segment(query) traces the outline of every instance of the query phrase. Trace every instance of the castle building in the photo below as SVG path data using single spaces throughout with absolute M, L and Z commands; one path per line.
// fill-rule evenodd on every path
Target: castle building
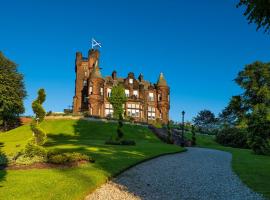
M 81 52 L 76 52 L 75 72 L 76 70 L 75 91 L 75 95 L 73 99 L 73 113 L 76 114 L 84 112 L 88 112 L 90 115 L 102 117 L 107 117 L 113 115 L 113 106 L 109 103 L 108 98 L 111 94 L 112 86 L 120 84 L 125 88 L 125 93 L 128 98 L 127 102 L 123 106 L 125 111 L 125 115 L 133 118 L 137 121 L 146 122 L 151 122 L 158 120 L 163 123 L 167 123 L 169 119 L 170 99 L 169 100 L 170 91 L 163 74 L 160 73 L 157 83 L 153 84 L 148 81 L 144 80 L 143 76 L 141 73 L 136 80 L 134 73 L 130 72 L 126 78 L 117 77 L 116 71 L 113 71 L 111 76 L 102 77 L 99 64 L 99 58 L 100 52 L 96 49 L 90 49 L 87 58 L 83 57 Z

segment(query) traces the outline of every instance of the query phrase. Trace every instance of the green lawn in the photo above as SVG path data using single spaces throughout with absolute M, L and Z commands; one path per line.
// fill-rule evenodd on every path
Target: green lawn
M 97 161 L 94 163 L 90 163 L 79 167 L 66 169 L 43 169 L 21 170 L 0 170 L 0 199 L 18 199 L 22 200 L 27 199 L 82 199 L 97 187 L 104 183 L 108 178 L 113 176 L 130 166 L 149 158 L 163 154 L 183 151 L 183 148 L 172 145 L 168 145 L 163 143 L 159 140 L 145 127 L 128 125 L 124 125 L 125 137 L 136 141 L 137 146 L 116 146 L 104 145 L 104 141 L 108 139 L 116 130 L 117 124 L 113 123 L 94 122 L 90 122 L 82 120 L 49 120 L 42 123 L 42 127 L 47 131 L 48 141 L 45 148 L 57 148 L 63 151 L 78 151 L 92 156 Z M 31 132 L 29 126 L 23 126 L 8 132 L 0 134 L 0 144 L 2 149 L 7 155 L 15 153 L 26 144 L 28 139 L 31 138 Z
M 262 194 L 267 198 L 270 199 L 270 156 L 257 155 L 253 154 L 251 150 L 245 149 L 234 148 L 221 146 L 220 144 L 216 143 L 213 136 L 199 134 L 195 137 L 197 138 L 197 143 L 199 147 L 203 147 L 216 149 L 229 152 L 232 154 L 232 167 L 235 172 L 240 178 L 243 182 L 255 191 Z M 188 134 L 188 138 L 192 135 Z

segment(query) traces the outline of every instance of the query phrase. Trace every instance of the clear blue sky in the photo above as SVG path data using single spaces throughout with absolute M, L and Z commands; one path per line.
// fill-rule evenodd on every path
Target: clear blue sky
M 159 73 L 163 72 L 171 88 L 171 108 L 170 115 L 172 119 L 179 120 L 181 111 L 185 109 L 187 119 L 191 119 L 199 111 L 204 108 L 209 109 L 216 113 L 220 112 L 228 102 L 230 97 L 241 92 L 233 80 L 238 72 L 247 64 L 257 60 L 270 61 L 270 35 L 265 35 L 262 31 L 256 32 L 254 25 L 249 25 L 242 14 L 243 10 L 235 8 L 238 1 L 230 0 L 206 0 L 202 1 L 166 0 L 124 0 L 120 1 L 98 0 L 86 1 L 64 0 L 28 1 L 0 0 L 1 9 L 0 50 L 19 65 L 19 71 L 24 74 L 28 96 L 25 102 L 26 114 L 31 114 L 31 102 L 36 96 L 37 90 L 42 87 L 46 89 L 47 95 L 45 106 L 46 110 L 60 111 L 72 104 L 75 76 L 74 66 L 75 52 L 81 50 L 85 56 L 90 46 L 91 36 L 102 42 L 101 59 L 102 75 L 110 75 L 115 68 L 120 76 L 126 76 L 128 72 L 133 71 L 137 75 L 142 72 L 145 78 L 155 83 Z

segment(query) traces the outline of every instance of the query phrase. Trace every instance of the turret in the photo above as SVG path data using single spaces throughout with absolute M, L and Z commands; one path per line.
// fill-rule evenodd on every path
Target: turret
M 170 91 L 164 76 L 163 73 L 160 73 L 156 86 L 157 88 L 157 92 L 158 110 L 159 108 L 161 118 L 163 123 L 167 123 L 169 119 L 168 113 L 169 111 L 170 106 L 169 101 L 169 95 Z
M 88 89 L 89 97 L 89 111 L 91 115 L 99 116 L 103 116 L 104 110 L 104 105 L 103 107 L 104 99 L 104 80 L 102 77 L 98 63 L 98 60 L 96 60 L 91 73 L 89 77 L 89 91 Z

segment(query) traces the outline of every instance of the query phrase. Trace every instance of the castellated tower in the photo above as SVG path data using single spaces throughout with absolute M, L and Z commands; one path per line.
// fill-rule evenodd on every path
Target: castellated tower
M 102 77 L 99 64 L 99 58 L 100 54 L 98 50 L 94 49 L 90 49 L 88 53 L 88 57 L 83 57 L 81 52 L 76 53 L 75 69 L 76 73 L 75 90 L 75 94 L 73 98 L 73 113 L 76 114 L 87 112 L 89 115 L 103 117 L 112 117 L 113 113 L 113 108 L 109 101 L 109 98 L 111 94 L 112 87 L 115 85 L 122 85 L 125 90 L 125 94 L 127 98 L 127 102 L 123 106 L 125 114 L 124 118 L 142 122 L 152 123 L 157 120 L 163 123 L 167 123 L 169 119 L 168 115 L 170 107 L 169 95 L 170 91 L 163 74 L 161 73 L 156 84 L 153 84 L 146 80 L 141 73 L 136 80 L 134 72 L 129 72 L 126 77 L 117 77 L 117 72 L 114 70 L 111 76 Z
M 157 83 L 157 99 L 158 103 L 157 105 L 162 121 L 164 121 L 168 122 L 169 118 L 168 114 L 169 112 L 170 106 L 169 101 L 170 90 L 164 77 L 163 73 L 160 73 Z
M 77 52 L 76 54 L 75 67 L 76 76 L 75 85 L 75 95 L 73 98 L 73 114 L 77 114 L 81 112 L 88 111 L 88 94 L 89 80 L 88 80 L 91 73 L 92 72 L 96 62 L 99 58 L 99 52 L 98 50 L 91 49 L 88 53 L 88 58 L 83 57 L 81 52 Z

